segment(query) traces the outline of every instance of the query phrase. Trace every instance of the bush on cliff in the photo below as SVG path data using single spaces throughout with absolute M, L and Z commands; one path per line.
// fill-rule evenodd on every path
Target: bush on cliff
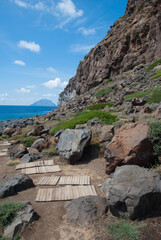
M 95 104 L 85 107 L 85 109 L 93 111 L 94 110 L 101 110 L 105 108 L 107 106 L 112 107 L 114 104 L 114 102 L 109 102 L 107 103 L 101 103 Z
M 161 59 L 160 59 L 156 61 L 151 64 L 147 69 L 148 71 L 153 70 L 156 66 L 161 65 Z
M 117 116 L 109 113 L 110 112 L 98 111 L 88 111 L 90 112 L 85 112 L 80 115 L 80 116 L 73 118 L 75 119 L 65 121 L 56 126 L 55 128 L 51 130 L 50 134 L 53 135 L 59 130 L 62 129 L 74 129 L 76 125 L 80 124 L 84 124 L 89 120 L 93 119 L 94 118 L 98 118 L 103 122 L 107 124 L 111 124 L 117 121 Z
M 161 121 L 157 121 L 157 122 L 150 123 L 149 138 L 150 138 L 153 145 L 154 151 L 158 156 L 161 156 Z

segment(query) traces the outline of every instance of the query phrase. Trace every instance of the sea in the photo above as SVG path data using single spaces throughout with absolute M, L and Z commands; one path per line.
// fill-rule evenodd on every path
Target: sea
M 0 121 L 4 121 L 18 119 L 27 118 L 32 117 L 36 115 L 42 115 L 46 114 L 50 112 L 52 112 L 52 110 L 56 108 L 52 107 L 48 107 L 32 106 L 14 106 L 4 105 L 0 105 Z

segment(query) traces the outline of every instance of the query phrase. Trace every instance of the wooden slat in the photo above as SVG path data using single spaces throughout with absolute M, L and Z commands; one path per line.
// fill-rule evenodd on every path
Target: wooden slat
M 7 156 L 7 153 L 5 152 L 0 152 L 0 157 Z
M 59 185 L 90 185 L 90 176 L 63 176 L 60 178 Z
M 67 186 L 55 188 L 39 189 L 36 199 L 37 202 L 55 201 L 63 201 L 75 199 L 79 197 L 88 196 L 90 195 L 97 196 L 97 194 L 94 186 L 69 186 L 71 185 Z
M 8 142 L 3 142 L 5 143 L 1 143 L 0 146 L 10 146 L 12 144 Z
M 60 172 L 61 170 L 59 166 L 57 165 L 53 165 L 55 166 L 48 166 L 38 167 L 30 168 L 22 169 L 22 173 L 28 174 L 28 175 L 32 174 L 36 174 L 49 173 Z
M 48 176 L 50 177 L 45 177 L 41 178 L 41 179 L 38 183 L 37 185 L 45 186 L 46 184 L 46 186 L 51 185 L 55 186 L 59 180 L 61 178 L 58 176 Z
M 26 163 L 22 164 L 22 163 L 17 165 L 16 168 L 16 170 L 27 168 L 37 167 L 44 166 L 53 166 L 54 165 L 54 161 L 52 160 L 44 160 L 46 161 L 41 161 Z

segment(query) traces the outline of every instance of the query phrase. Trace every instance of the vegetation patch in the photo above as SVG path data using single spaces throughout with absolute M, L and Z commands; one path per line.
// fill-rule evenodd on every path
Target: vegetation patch
M 114 79 L 110 78 L 106 80 L 106 84 L 109 84 L 111 81 L 112 83 L 112 80 Z
M 36 139 L 37 138 L 32 136 L 28 137 L 24 137 L 19 135 L 20 136 L 15 136 L 9 139 L 12 140 L 21 140 L 19 141 L 27 147 L 31 147 L 33 143 Z
M 111 124 L 117 121 L 117 116 L 109 113 L 110 112 L 98 111 L 90 111 L 88 112 L 83 112 L 80 116 L 73 118 L 75 119 L 65 121 L 56 126 L 50 133 L 52 135 L 54 135 L 57 131 L 61 129 L 65 129 L 69 128 L 70 129 L 74 129 L 76 125 L 80 124 L 84 124 L 89 120 L 93 119 L 94 118 L 98 118 L 103 122 L 109 124 Z
M 159 71 L 151 78 L 154 79 L 161 77 L 161 71 Z
M 54 156 L 58 155 L 58 153 L 56 149 L 57 148 L 47 148 L 49 149 L 45 149 L 41 152 L 49 156 Z
M 161 100 L 161 87 L 157 87 L 159 88 L 154 88 L 151 92 L 151 93 L 148 98 L 148 103 L 159 103 Z
M 161 59 L 160 59 L 156 61 L 151 64 L 147 69 L 149 71 L 153 70 L 156 66 L 161 65 Z
M 140 239 L 140 228 L 146 227 L 144 226 L 146 225 L 135 226 L 137 225 L 129 221 L 121 220 L 123 221 L 117 221 L 116 223 L 108 224 L 107 227 L 107 232 L 111 235 L 117 240 L 120 240 L 124 238 L 131 240 L 136 240 Z
M 25 204 L 24 203 L 16 202 L 4 202 L 6 203 L 1 203 L 0 206 L 0 226 L 4 227 L 4 226 L 8 225 L 20 210 L 22 210 L 25 206 Z
M 8 137 L 4 135 L 2 135 L 1 137 L 0 135 L 0 140 L 2 140 Z
M 6 165 L 9 166 L 15 166 L 19 164 L 19 162 L 10 162 Z
M 134 93 L 124 96 L 126 97 L 124 98 L 128 100 L 136 97 L 138 97 L 139 98 L 147 96 L 149 93 L 150 92 L 139 91 Z
M 104 95 L 109 93 L 113 91 L 113 89 L 111 88 L 107 88 L 109 89 L 103 89 L 97 92 L 92 96 L 95 97 L 100 97 L 104 96 Z
M 114 102 L 110 102 L 106 103 L 102 103 L 94 104 L 90 106 L 85 107 L 85 109 L 93 111 L 94 110 L 101 110 L 105 108 L 107 106 L 112 107 L 114 104 Z
M 153 145 L 154 152 L 159 156 L 161 156 L 161 121 L 156 121 L 158 122 L 149 123 L 150 128 L 149 131 L 149 137 Z

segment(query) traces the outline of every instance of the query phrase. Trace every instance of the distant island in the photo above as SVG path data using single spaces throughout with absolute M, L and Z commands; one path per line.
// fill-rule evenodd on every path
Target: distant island
M 41 106 L 48 107 L 52 107 L 56 108 L 57 106 L 51 101 L 47 99 L 42 99 L 30 105 L 31 106 Z

